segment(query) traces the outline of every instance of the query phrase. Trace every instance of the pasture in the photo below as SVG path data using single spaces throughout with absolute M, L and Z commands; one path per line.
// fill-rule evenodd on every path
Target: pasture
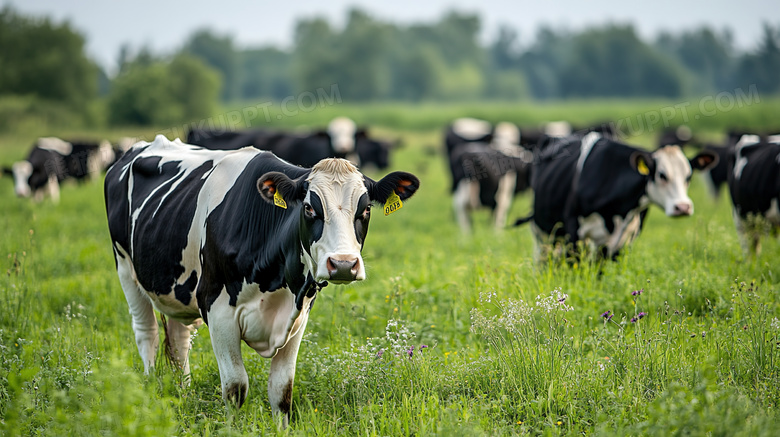
M 734 229 L 727 192 L 716 202 L 708 197 L 701 179 L 695 176 L 689 192 L 696 209 L 691 218 L 670 219 L 653 205 L 641 237 L 616 262 L 603 265 L 550 263 L 534 265 L 531 231 L 526 226 L 494 233 L 486 210 L 475 215 L 475 234 L 461 236 L 452 214 L 447 167 L 441 152 L 441 130 L 419 120 L 443 117 L 426 107 L 415 120 L 413 107 L 389 109 L 361 108 L 336 106 L 283 122 L 315 123 L 341 110 L 370 125 L 380 124 L 379 134 L 402 137 L 404 146 L 392 156 L 392 169 L 411 171 L 421 179 L 421 189 L 401 210 L 387 217 L 375 213 L 364 250 L 368 280 L 351 286 L 327 286 L 316 299 L 298 359 L 290 428 L 279 432 L 271 416 L 266 390 L 269 361 L 242 347 L 250 382 L 248 399 L 240 411 L 225 408 L 207 326 L 200 329 L 194 339 L 189 382 L 159 356 L 155 374 L 146 377 L 135 343 L 128 309 L 116 275 L 107 229 L 101 178 L 82 185 L 65 184 L 60 205 L 14 198 L 11 179 L 0 178 L 0 362 L 0 430 L 3 435 L 445 435 L 675 435 L 777 435 L 780 393 L 780 240 L 766 238 L 760 258 L 744 259 Z M 768 125 L 777 113 L 777 100 L 750 107 L 756 116 L 736 111 L 705 120 L 726 127 L 729 114 L 756 128 Z M 0 136 L 0 165 L 20 159 L 39 132 Z M 580 103 L 567 118 L 565 105 L 556 106 L 557 118 L 599 119 L 619 116 L 602 101 L 591 113 Z M 531 193 L 518 197 L 509 219 L 527 214 Z M 622 105 L 628 115 L 643 112 L 639 104 Z M 650 145 L 651 132 L 627 142 Z M 92 132 L 114 138 L 137 132 Z M 703 125 L 705 135 L 716 137 L 716 127 Z M 500 107 L 484 118 L 499 118 Z

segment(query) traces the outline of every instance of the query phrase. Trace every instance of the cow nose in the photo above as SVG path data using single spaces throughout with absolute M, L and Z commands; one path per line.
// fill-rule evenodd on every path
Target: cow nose
M 690 216 L 692 213 L 692 205 L 689 203 L 679 203 L 674 205 L 674 216 Z
M 359 259 L 356 257 L 348 259 L 336 259 L 330 256 L 327 261 L 327 266 L 329 275 L 331 281 L 348 281 L 350 282 L 355 280 L 357 276 L 359 268 Z

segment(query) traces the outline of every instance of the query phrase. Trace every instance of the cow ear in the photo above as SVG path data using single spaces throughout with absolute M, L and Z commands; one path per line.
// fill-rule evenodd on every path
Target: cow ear
M 389 174 L 380 180 L 376 182 L 366 177 L 365 179 L 370 199 L 379 203 L 385 203 L 390 196 L 395 192 L 401 200 L 405 200 L 409 198 L 418 190 L 420 183 L 418 178 L 411 173 L 397 171 Z
M 695 170 L 700 170 L 700 171 L 712 168 L 717 164 L 719 160 L 719 156 L 711 151 L 703 151 L 694 157 L 689 161 L 692 169 Z
M 2 174 L 5 175 L 13 176 L 13 172 L 11 168 L 7 167 L 3 167 L 2 170 Z
M 368 138 L 368 133 L 366 128 L 362 127 L 359 128 L 355 130 L 355 138 L 361 139 L 362 138 Z
M 261 176 L 257 181 L 257 188 L 263 199 L 279 207 L 287 209 L 287 203 L 299 201 L 303 199 L 301 187 L 301 182 L 303 181 L 303 177 L 293 180 L 283 173 L 279 172 L 268 172 Z
M 630 159 L 630 163 L 633 169 L 640 174 L 644 176 L 652 175 L 655 171 L 655 161 L 650 153 L 640 151 L 636 151 L 631 155 Z

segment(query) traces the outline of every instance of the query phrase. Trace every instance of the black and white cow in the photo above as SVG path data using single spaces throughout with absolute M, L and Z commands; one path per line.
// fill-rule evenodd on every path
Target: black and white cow
M 390 143 L 369 138 L 365 129 L 357 127 L 351 119 L 344 117 L 337 117 L 329 123 L 326 129 L 313 131 L 309 133 L 297 133 L 260 129 L 236 130 L 201 128 L 189 130 L 186 142 L 215 150 L 236 150 L 243 147 L 252 146 L 261 150 L 271 151 L 279 157 L 294 164 L 306 167 L 310 167 L 323 159 L 331 157 L 347 159 L 358 165 L 374 165 L 382 170 L 389 165 L 389 152 L 392 147 Z
M 622 248 L 639 235 L 650 202 L 660 206 L 668 216 L 679 217 L 693 214 L 693 203 L 686 193 L 693 169 L 704 169 L 718 161 L 715 155 L 703 152 L 689 161 L 678 146 L 663 147 L 652 153 L 607 139 L 594 132 L 580 138 L 574 137 L 555 143 L 535 159 L 532 180 L 534 195 L 533 215 L 516 221 L 517 225 L 530 221 L 537 243 L 537 260 L 544 252 L 544 248 L 555 241 L 564 240 L 575 244 L 579 241 L 586 241 L 600 250 L 603 256 L 614 259 Z
M 756 255 L 760 253 L 760 237 L 770 228 L 775 235 L 780 229 L 780 135 L 770 136 L 766 141 L 755 135 L 745 135 L 738 142 L 729 165 L 729 178 L 728 183 L 732 201 L 734 221 L 742 246 L 746 253 Z
M 158 342 L 158 328 L 154 308 L 169 318 L 166 330 L 173 357 L 186 374 L 189 370 L 190 333 L 200 318 L 207 323 L 219 368 L 223 398 L 240 406 L 248 394 L 248 377 L 241 357 L 241 340 L 265 358 L 272 358 L 267 392 L 273 411 L 288 421 L 297 354 L 311 308 L 318 291 L 329 282 L 344 284 L 365 279 L 366 269 L 360 254 L 367 234 L 372 203 L 385 204 L 386 210 L 395 210 L 418 190 L 419 180 L 411 173 L 393 172 L 376 182 L 361 174 L 352 163 L 342 159 L 326 159 L 308 169 L 290 165 L 270 153 L 247 147 L 234 151 L 213 151 L 157 136 L 153 143 L 137 143 L 108 171 L 105 182 L 106 208 L 118 275 L 130 309 L 136 341 L 146 372 L 154 366 Z
M 471 231 L 470 211 L 484 206 L 492 209 L 494 226 L 499 230 L 504 227 L 514 194 L 527 190 L 530 185 L 530 169 L 533 156 L 531 152 L 519 146 L 520 132 L 516 125 L 506 122 L 499 123 L 494 126 L 485 121 L 467 118 L 455 120 L 445 131 L 445 142 L 452 179 L 454 212 L 459 225 L 465 234 Z M 486 142 L 478 140 L 490 140 Z
M 35 200 L 40 201 L 48 193 L 54 202 L 59 202 L 59 184 L 64 180 L 70 178 L 81 180 L 98 176 L 101 172 L 109 167 L 115 160 L 116 154 L 110 143 L 106 141 L 99 142 L 75 141 L 69 142 L 55 137 L 45 137 L 37 140 L 25 160 L 14 163 L 10 171 L 5 172 L 13 175 L 16 196 L 27 197 L 33 196 Z

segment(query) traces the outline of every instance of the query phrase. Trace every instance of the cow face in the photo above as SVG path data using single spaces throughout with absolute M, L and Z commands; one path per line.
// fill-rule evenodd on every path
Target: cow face
M 12 172 L 14 180 L 14 186 L 15 194 L 19 197 L 30 197 L 31 193 L 30 181 L 34 173 L 32 164 L 28 161 L 21 161 L 13 164 L 12 168 Z
M 393 172 L 376 183 L 362 175 L 353 164 L 346 160 L 332 158 L 320 161 L 307 176 L 294 180 L 281 173 L 275 172 L 268 173 L 258 178 L 258 188 L 264 199 L 279 206 L 279 196 L 287 202 L 301 202 L 299 228 L 300 243 L 303 249 L 302 262 L 317 282 L 330 281 L 336 283 L 348 283 L 366 278 L 365 268 L 361 255 L 361 250 L 367 234 L 372 202 L 383 203 L 395 192 L 402 201 L 412 196 L 419 186 L 419 180 L 409 173 Z
M 687 191 L 691 178 L 693 169 L 701 170 L 709 168 L 717 162 L 717 156 L 709 152 L 703 152 L 689 161 L 678 146 L 667 146 L 660 148 L 651 154 L 637 152 L 632 157 L 632 164 L 639 173 L 648 176 L 647 193 L 650 201 L 663 208 L 667 216 L 678 217 L 692 215 L 694 210 L 692 201 L 688 196 Z
M 328 126 L 327 131 L 331 139 L 331 143 L 334 151 L 340 154 L 348 154 L 354 152 L 355 148 L 355 142 L 356 126 L 355 122 L 348 118 L 344 117 L 337 117 L 330 122 Z

